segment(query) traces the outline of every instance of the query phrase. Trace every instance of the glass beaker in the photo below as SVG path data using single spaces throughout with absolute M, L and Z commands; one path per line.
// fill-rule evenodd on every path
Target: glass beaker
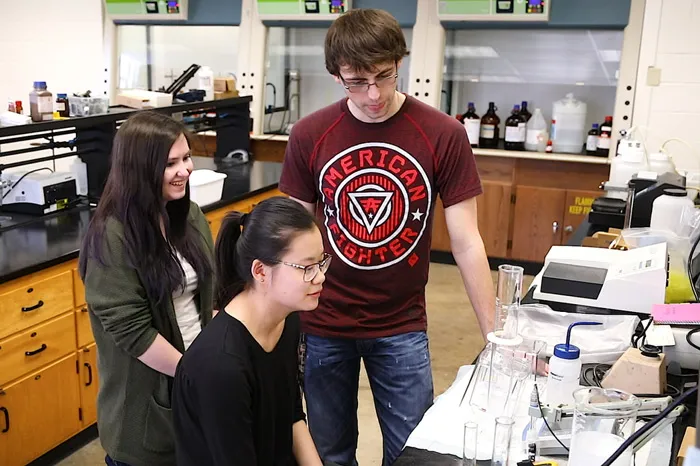
M 477 450 L 478 428 L 478 424 L 474 422 L 468 422 L 464 423 L 462 457 L 463 459 L 462 466 L 477 466 Z
M 569 456 L 569 466 L 599 466 L 616 451 L 621 444 L 634 433 L 637 414 L 642 402 L 633 395 L 619 390 L 594 387 L 587 387 L 574 391 L 575 405 L 571 444 Z M 614 462 L 612 466 L 632 466 L 633 457 L 631 447 Z M 590 447 L 595 444 L 595 448 Z
M 475 408 L 488 413 L 493 417 L 502 416 L 512 416 L 517 405 L 521 394 L 523 383 L 531 373 L 532 361 L 516 346 L 501 345 L 489 342 L 478 358 L 474 376 L 470 383 L 470 405 Z
M 497 417 L 495 423 L 494 438 L 491 459 L 491 466 L 508 466 L 510 444 L 512 432 L 512 428 L 514 424 L 514 419 L 510 417 Z
M 519 266 L 504 264 L 498 267 L 498 276 L 496 294 L 496 303 L 494 333 L 496 337 L 508 339 L 517 337 L 518 327 L 518 318 L 517 314 L 520 304 L 522 289 L 522 284 L 524 269 Z

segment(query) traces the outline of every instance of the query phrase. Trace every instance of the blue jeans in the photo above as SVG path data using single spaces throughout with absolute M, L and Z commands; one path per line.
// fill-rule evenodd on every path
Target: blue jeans
M 410 434 L 433 402 L 433 385 L 427 336 L 425 332 L 413 332 L 390 337 L 371 339 L 348 339 L 328 338 L 306 335 L 306 349 L 304 375 L 304 386 L 310 431 L 322 460 L 345 466 L 357 466 L 356 454 L 358 435 L 357 406 L 360 360 L 364 359 L 383 438 L 383 466 L 390 466 L 400 454 Z
M 107 466 L 130 466 L 126 463 L 120 462 L 112 459 L 112 458 L 107 455 L 105 458 L 105 462 Z

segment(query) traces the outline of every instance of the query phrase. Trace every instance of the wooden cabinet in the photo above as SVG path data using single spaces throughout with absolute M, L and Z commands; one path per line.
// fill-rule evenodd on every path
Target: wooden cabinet
M 77 357 L 74 353 L 52 364 L 39 371 L 31 374 L 0 390 L 0 464 L 4 466 L 23 466 L 80 431 L 82 427 L 79 417 L 80 396 L 76 379 L 76 369 Z
M 477 219 L 479 231 L 483 240 L 487 255 L 491 257 L 507 257 L 510 216 L 509 214 L 511 201 L 512 187 L 509 183 L 494 181 L 482 181 L 483 193 L 476 198 L 477 206 Z M 444 208 L 439 197 L 434 208 L 431 249 L 436 251 L 451 252 L 450 240 L 446 224 Z
M 95 343 L 79 350 L 80 393 L 82 426 L 86 428 L 96 422 L 97 418 L 97 396 L 99 383 L 99 379 L 97 371 L 97 351 Z
M 547 188 L 528 186 L 517 186 L 516 193 L 514 224 L 511 257 L 520 260 L 539 262 L 543 262 L 548 251 L 553 245 L 565 245 L 571 236 L 590 210 L 593 200 L 601 195 L 599 191 L 585 190 L 569 190 L 554 188 Z
M 260 201 L 276 196 L 283 196 L 284 194 L 277 189 L 273 189 L 251 197 L 234 203 L 226 207 L 207 213 L 206 217 L 210 226 L 212 236 L 215 242 L 220 230 L 223 220 L 227 213 L 234 211 L 238 211 L 244 213 L 249 213 Z

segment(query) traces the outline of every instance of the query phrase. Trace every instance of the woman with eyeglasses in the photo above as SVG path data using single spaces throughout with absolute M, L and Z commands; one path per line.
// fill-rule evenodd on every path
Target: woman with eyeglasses
M 220 465 L 273 466 L 322 464 L 306 425 L 298 382 L 297 351 L 300 336 L 298 311 L 307 312 L 316 309 L 331 257 L 324 252 L 322 238 L 313 216 L 295 201 L 281 196 L 262 201 L 249 215 L 234 212 L 227 215 L 218 236 L 215 250 L 217 278 L 215 308 L 222 310 L 202 332 L 183 357 L 176 371 L 172 402 L 175 429 L 178 466 Z

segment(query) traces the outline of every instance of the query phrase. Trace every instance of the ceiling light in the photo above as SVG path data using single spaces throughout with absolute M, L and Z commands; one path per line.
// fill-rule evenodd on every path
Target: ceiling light
M 621 51 L 617 50 L 599 50 L 598 52 L 601 60 L 604 62 L 619 62 L 621 55 Z

